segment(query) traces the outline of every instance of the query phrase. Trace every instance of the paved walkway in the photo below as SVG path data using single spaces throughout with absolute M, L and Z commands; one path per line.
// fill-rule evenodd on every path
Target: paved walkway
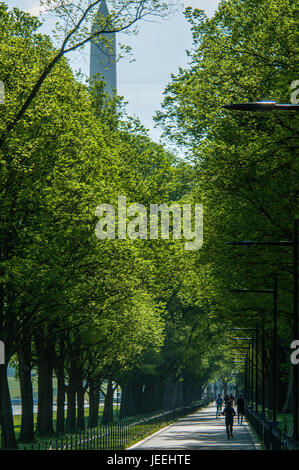
M 216 410 L 215 406 L 211 405 L 185 417 L 173 424 L 134 445 L 129 449 L 143 450 L 159 450 L 157 449 L 171 450 L 261 450 L 262 448 L 246 422 L 241 426 L 237 424 L 237 420 L 235 417 L 234 426 L 233 439 L 227 440 L 224 417 L 215 418 Z

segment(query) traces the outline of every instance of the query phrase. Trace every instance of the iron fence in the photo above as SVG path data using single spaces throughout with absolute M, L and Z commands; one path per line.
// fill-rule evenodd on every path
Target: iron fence
M 245 411 L 245 415 L 248 421 L 251 425 L 258 436 L 263 443 L 266 449 L 271 450 L 299 450 L 299 443 L 294 442 L 292 431 L 292 427 L 288 432 L 287 425 L 287 421 L 285 418 L 283 428 L 281 430 L 278 424 L 267 420 L 271 415 L 260 414 L 253 411 L 251 408 L 247 407 Z
M 177 419 L 185 416 L 207 405 L 211 402 L 211 398 L 206 398 L 191 405 L 173 409 L 162 410 L 149 414 L 133 418 L 121 420 L 119 423 L 106 425 L 88 429 L 62 438 L 53 439 L 48 441 L 34 443 L 29 447 L 24 445 L 23 450 L 104 450 L 118 450 L 125 449 L 128 445 L 141 439 L 152 432 L 161 424 L 171 422 Z

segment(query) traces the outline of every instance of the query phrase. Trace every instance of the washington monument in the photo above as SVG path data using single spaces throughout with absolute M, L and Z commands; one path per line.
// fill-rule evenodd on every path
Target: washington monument
M 117 89 L 116 66 L 116 33 L 103 33 L 101 36 L 97 37 L 95 41 L 91 41 L 90 56 L 90 79 L 97 74 L 101 74 L 106 84 L 105 90 L 111 96 L 113 95 L 113 91 Z M 102 16 L 105 18 L 110 14 L 105 0 L 102 0 L 99 7 L 97 15 L 100 17 Z M 109 42 L 104 42 L 101 38 L 107 38 Z M 98 25 L 94 24 L 93 28 L 96 29 Z

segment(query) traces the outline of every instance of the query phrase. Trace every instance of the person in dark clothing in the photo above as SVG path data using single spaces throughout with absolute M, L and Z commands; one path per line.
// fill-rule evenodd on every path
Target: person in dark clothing
M 227 436 L 228 439 L 233 438 L 233 427 L 234 417 L 236 414 L 231 402 L 232 401 L 228 401 L 227 405 L 223 411 L 223 413 L 225 416 L 225 420 Z
M 245 411 L 245 402 L 243 396 L 242 398 L 242 394 L 240 394 L 238 398 L 236 403 L 237 405 L 238 425 L 239 424 L 243 425 L 242 424 Z
M 226 407 L 229 400 L 229 397 L 227 393 L 224 398 L 224 402 L 225 406 Z
M 222 408 L 223 399 L 221 395 L 222 394 L 219 394 L 216 399 L 216 418 L 221 415 L 221 406 Z

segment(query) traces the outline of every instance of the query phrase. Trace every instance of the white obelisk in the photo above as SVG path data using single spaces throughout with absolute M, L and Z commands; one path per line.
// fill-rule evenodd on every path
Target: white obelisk
M 97 74 L 101 74 L 102 77 L 106 84 L 105 90 L 112 96 L 114 91 L 116 91 L 117 87 L 116 64 L 116 33 L 104 33 L 98 37 L 97 37 L 95 41 L 91 41 L 90 54 L 90 79 Z M 102 0 L 98 10 L 98 16 L 102 15 L 106 17 L 110 14 L 105 0 Z M 109 39 L 108 44 L 101 40 L 101 36 Z M 93 30 L 94 30 L 98 27 L 95 23 Z

